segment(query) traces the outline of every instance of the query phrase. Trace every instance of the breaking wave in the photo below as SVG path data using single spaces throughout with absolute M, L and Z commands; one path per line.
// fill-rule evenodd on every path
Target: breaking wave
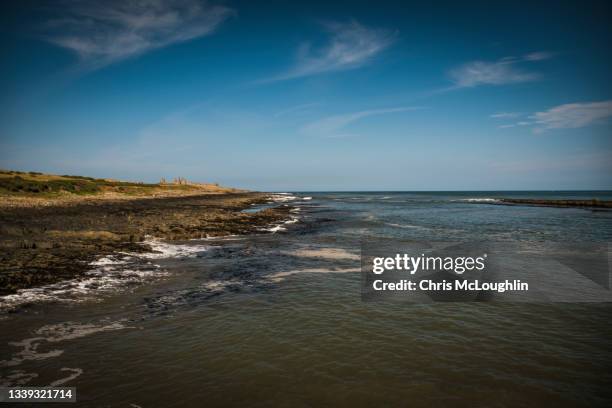
M 269 199 L 274 202 L 286 202 L 293 201 L 298 199 L 300 198 L 296 196 L 289 193 L 275 193 L 271 195 L 270 195 Z
M 460 202 L 472 202 L 476 203 L 480 202 L 489 203 L 496 202 L 500 202 L 500 200 L 499 199 L 491 198 L 466 198 L 462 199 L 458 199 L 454 200 L 451 201 Z

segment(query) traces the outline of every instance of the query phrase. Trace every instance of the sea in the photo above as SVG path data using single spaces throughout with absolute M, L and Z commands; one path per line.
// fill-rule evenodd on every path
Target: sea
M 612 200 L 612 191 L 486 192 L 306 192 L 270 193 L 270 202 L 244 210 L 253 212 L 272 206 L 291 205 L 288 219 L 262 229 L 258 234 L 167 243 L 150 237 L 147 242 L 157 251 L 148 255 L 120 253 L 97 260 L 86 277 L 0 298 L 0 386 L 76 386 L 77 407 L 211 407 L 222 406 L 361 407 L 384 406 L 429 407 L 508 407 L 535 406 L 576 407 L 610 406 L 612 401 L 612 302 L 493 302 L 481 301 L 416 303 L 365 301 L 361 295 L 360 251 L 364 241 L 382 239 L 467 242 L 483 241 L 538 251 L 545 243 L 609 245 L 612 240 L 612 211 L 499 204 L 499 198 L 590 199 Z M 565 266 L 552 262 L 544 272 L 554 273 Z

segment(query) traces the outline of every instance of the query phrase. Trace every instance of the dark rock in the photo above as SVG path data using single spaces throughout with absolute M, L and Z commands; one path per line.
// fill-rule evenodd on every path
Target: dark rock
M 182 197 L 86 202 L 81 204 L 40 207 L 0 207 L 0 247 L 2 251 L 0 266 L 0 295 L 12 294 L 18 289 L 52 283 L 81 276 L 89 269 L 89 264 L 98 257 L 119 251 L 134 252 L 151 251 L 147 246 L 140 243 L 148 236 L 171 240 L 176 240 L 251 233 L 263 227 L 286 218 L 291 207 L 280 207 L 253 213 L 240 212 L 253 204 L 267 202 L 267 195 L 262 193 L 228 193 Z

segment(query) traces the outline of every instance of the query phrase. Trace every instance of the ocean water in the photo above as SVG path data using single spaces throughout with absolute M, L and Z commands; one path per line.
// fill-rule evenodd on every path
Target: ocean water
M 152 242 L 160 252 L 146 257 L 124 254 L 98 260 L 89 279 L 25 292 L 0 302 L 0 306 L 16 311 L 0 315 L 0 383 L 7 385 L 61 385 L 77 387 L 77 399 L 82 406 L 298 406 L 466 406 L 507 407 L 526 406 L 609 406 L 612 398 L 612 304 L 602 303 L 438 303 L 418 305 L 389 302 L 362 302 L 360 292 L 360 247 L 362 240 L 384 238 L 467 242 L 477 240 L 522 245 L 536 252 L 542 242 L 607 244 L 612 241 L 612 212 L 581 209 L 491 205 L 498 197 L 612 199 L 611 192 L 309 193 L 273 195 L 275 205 L 293 205 L 290 218 L 256 235 L 171 243 Z

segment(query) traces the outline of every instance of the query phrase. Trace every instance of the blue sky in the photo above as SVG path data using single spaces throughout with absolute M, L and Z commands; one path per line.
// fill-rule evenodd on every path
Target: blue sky
M 606 2 L 529 2 L 435 2 L 280 2 L 179 0 L 132 2 L 47 2 L 25 1 L 1 6 L 0 79 L 2 87 L 0 118 L 0 168 L 149 181 L 178 176 L 259 190 L 421 190 L 612 189 L 612 62 L 610 48 L 612 7 Z

